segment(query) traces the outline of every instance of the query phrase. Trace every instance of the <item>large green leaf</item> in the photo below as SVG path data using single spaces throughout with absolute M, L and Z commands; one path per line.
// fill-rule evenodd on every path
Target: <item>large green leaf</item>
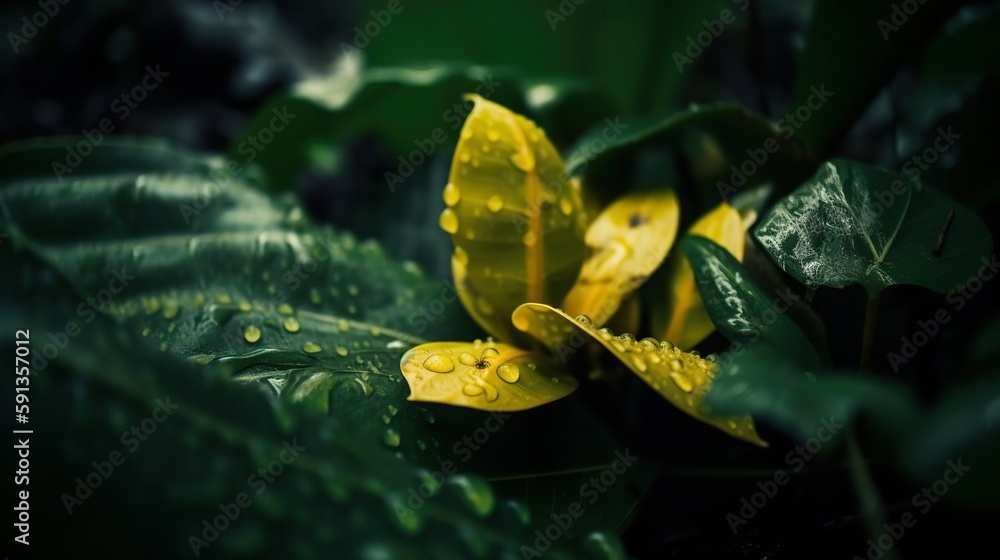
M 893 382 L 855 374 L 825 372 L 817 375 L 806 374 L 784 351 L 787 345 L 778 346 L 762 341 L 719 356 L 720 370 L 705 403 L 716 414 L 748 414 L 778 426 L 801 440 L 847 434 L 846 428 L 860 415 L 864 415 L 884 442 L 897 451 L 907 441 L 914 429 L 919 410 L 916 400 L 907 388 Z
M 251 557 L 315 558 L 332 555 L 350 558 L 493 558 L 519 556 L 523 545 L 533 546 L 535 525 L 551 521 L 525 516 L 523 504 L 497 502 L 495 490 L 480 479 L 464 475 L 449 478 L 413 467 L 339 419 L 304 414 L 300 407 L 287 407 L 250 388 L 230 382 L 217 362 L 199 367 L 158 351 L 155 343 L 104 315 L 79 314 L 80 298 L 58 272 L 11 242 L 0 246 L 5 273 L 0 279 L 0 327 L 6 333 L 29 330 L 34 367 L 31 379 L 31 436 L 31 522 L 60 532 L 59 540 L 31 532 L 32 550 L 50 557 L 68 541 L 84 556 L 107 555 L 107 541 L 93 538 L 113 522 L 120 532 L 115 545 L 135 555 L 179 557 L 209 553 L 211 557 Z M 621 548 L 614 536 L 603 532 L 583 538 L 584 532 L 560 538 L 546 554 L 558 558 L 617 558 L 590 545 L 594 539 Z M 14 355 L 13 337 L 2 344 L 8 355 Z M 223 529 L 214 534 L 205 528 L 210 524 Z M 155 523 L 150 523 L 149 511 L 156 511 Z
M 690 261 L 702 300 L 716 328 L 732 342 L 745 346 L 762 341 L 784 349 L 787 356 L 802 367 L 815 371 L 830 359 L 824 339 L 810 340 L 786 313 L 799 297 L 787 289 L 771 294 L 764 292 L 748 277 L 742 264 L 724 248 L 709 239 L 696 235 L 688 235 L 681 241 L 681 248 Z
M 993 242 L 989 231 L 976 215 L 938 191 L 924 186 L 910 176 L 891 173 L 869 165 L 839 159 L 826 162 L 815 176 L 790 195 L 778 202 L 754 230 L 756 240 L 782 269 L 812 289 L 822 286 L 841 287 L 856 283 L 864 286 L 870 298 L 875 298 L 884 288 L 896 284 L 914 284 L 942 293 L 963 285 L 989 262 Z
M 0 187 L 0 209 L 13 243 L 29 247 L 72 281 L 88 317 L 100 312 L 115 316 L 157 347 L 199 364 L 222 365 L 238 381 L 315 412 L 339 417 L 353 432 L 434 470 L 449 460 L 462 472 L 549 485 L 556 509 L 568 505 L 567 481 L 576 479 L 565 471 L 603 466 L 622 445 L 578 398 L 498 419 L 487 413 L 407 401 L 408 389 L 399 369 L 400 356 L 420 341 L 464 337 L 463 324 L 453 318 L 464 313 L 451 287 L 425 279 L 417 267 L 388 260 L 378 245 L 308 223 L 299 205 L 275 200 L 250 187 L 241 176 L 223 172 L 220 160 L 170 151 L 158 143 L 105 143 L 75 169 L 70 180 L 60 182 L 47 174 L 49 161 L 66 153 L 61 143 L 6 147 L 0 154 L 0 167 L 6 174 Z M 624 483 L 578 521 L 581 526 L 617 526 L 635 506 L 636 496 Z M 564 435 L 583 428 L 592 436 L 592 445 L 583 449 Z M 635 470 L 633 482 L 642 490 L 649 483 L 648 471 Z M 488 433 L 489 446 L 467 442 Z M 124 172 L 115 172 L 117 162 L 126 162 Z
M 893 77 L 901 66 L 917 53 L 965 2 L 921 2 L 916 9 L 895 0 L 820 0 L 815 3 L 805 48 L 798 57 L 795 90 L 787 112 L 800 128 L 800 133 L 822 159 L 835 152 L 850 128 L 869 106 L 872 100 Z M 817 96 L 815 92 L 825 88 L 831 95 Z
M 696 183 L 696 190 L 682 200 L 682 207 L 693 210 L 685 219 L 689 224 L 703 211 L 716 206 L 721 199 L 727 200 L 756 185 L 771 182 L 779 194 L 788 193 L 812 172 L 814 164 L 792 127 L 778 124 L 736 105 L 718 104 L 688 109 L 657 121 L 614 120 L 597 123 L 591 132 L 579 140 L 567 158 L 567 165 L 572 173 L 583 174 L 585 187 L 607 198 L 615 198 L 621 193 L 623 173 L 634 174 L 639 186 L 664 186 L 688 176 Z M 680 157 L 687 169 L 671 171 L 675 155 Z
M 542 4 L 528 0 L 509 1 L 502 4 L 481 3 L 473 5 L 457 0 L 441 0 L 432 11 L 400 2 L 401 11 L 394 15 L 387 13 L 385 1 L 372 0 L 362 3 L 361 24 L 350 43 L 360 48 L 373 66 L 433 60 L 474 60 L 483 64 L 512 67 L 521 75 L 543 79 L 569 75 L 580 75 L 605 89 L 615 102 L 618 110 L 627 113 L 658 111 L 675 101 L 681 85 L 692 72 L 692 63 L 678 65 L 674 52 L 683 56 L 698 33 L 708 34 L 706 20 L 725 30 L 728 26 L 719 20 L 726 9 L 734 19 L 741 16 L 740 4 L 722 0 L 693 3 L 676 0 L 643 0 L 624 5 L 595 2 L 554 2 Z M 441 13 L 462 13 L 461 20 L 440 17 Z M 380 25 L 376 14 L 390 18 Z

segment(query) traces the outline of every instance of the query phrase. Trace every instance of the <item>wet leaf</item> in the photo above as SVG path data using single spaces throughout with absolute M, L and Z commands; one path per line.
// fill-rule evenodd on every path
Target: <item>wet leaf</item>
M 853 283 L 864 285 L 870 298 L 876 298 L 884 288 L 896 284 L 915 284 L 943 294 L 975 274 L 992 248 L 992 239 L 988 230 L 975 214 L 936 190 L 924 187 L 907 175 L 892 173 L 876 167 L 838 158 L 825 163 L 815 176 L 790 195 L 779 201 L 754 230 L 755 238 L 781 268 L 811 289 L 823 286 L 840 288 Z M 941 254 L 934 254 L 940 240 Z
M 623 299 L 628 299 L 660 265 L 672 246 L 676 235 L 680 212 L 676 196 L 670 189 L 627 194 L 611 204 L 591 224 L 586 232 L 585 243 L 592 252 L 583 265 L 579 277 L 561 305 L 572 316 L 584 314 L 590 316 L 596 327 L 602 326 L 612 317 L 622 304 Z
M 462 129 L 443 197 L 447 206 L 440 216 L 441 228 L 450 233 L 455 247 L 452 262 L 457 291 L 467 310 L 482 327 L 501 340 L 513 342 L 526 340 L 510 324 L 511 312 L 525 301 L 561 301 L 577 277 L 585 255 L 583 239 L 585 219 L 577 183 L 570 181 L 561 158 L 540 128 L 531 121 L 481 97 L 472 95 L 475 105 Z
M 562 361 L 585 345 L 588 337 L 597 341 L 668 401 L 683 412 L 742 440 L 761 446 L 768 446 L 757 434 L 750 417 L 715 418 L 705 414 L 701 409 L 702 400 L 711 388 L 716 369 L 716 364 L 695 354 L 682 351 L 669 342 L 648 338 L 638 341 L 628 333 L 617 337 L 606 329 L 597 330 L 588 317 L 573 319 L 561 311 L 543 304 L 527 303 L 515 310 L 513 320 L 516 327 L 542 341 Z
M 571 393 L 579 386 L 575 379 L 552 365 L 545 355 L 526 351 L 504 343 L 476 341 L 472 343 L 454 342 L 437 342 L 424 344 L 408 350 L 401 359 L 400 368 L 412 391 L 407 400 L 441 403 L 491 411 L 518 411 L 533 408 L 559 399 Z
M 668 273 L 665 279 L 666 295 L 663 302 L 657 305 L 651 318 L 654 333 L 660 333 L 663 339 L 672 341 L 683 350 L 693 348 L 716 329 L 702 301 L 689 260 L 682 252 L 677 252 L 668 263 Z M 727 203 L 723 202 L 692 225 L 687 235 L 698 235 L 712 240 L 728 251 L 738 261 L 742 262 L 746 234 L 743 221 L 738 211 Z
M 680 245 L 692 265 L 701 298 L 715 326 L 733 343 L 752 344 L 762 340 L 786 350 L 786 354 L 794 358 L 795 363 L 814 370 L 820 367 L 823 362 L 820 357 L 828 355 L 825 349 L 816 350 L 802 331 L 785 313 L 798 297 L 789 290 L 779 291 L 772 295 L 764 292 L 748 277 L 744 268 L 727 250 L 709 239 L 694 235 L 684 237 Z

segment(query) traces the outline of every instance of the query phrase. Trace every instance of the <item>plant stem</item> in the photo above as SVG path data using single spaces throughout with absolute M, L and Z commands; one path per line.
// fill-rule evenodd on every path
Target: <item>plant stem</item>
M 872 299 L 868 299 L 866 307 L 860 367 L 862 371 L 868 370 L 870 361 L 878 309 L 878 297 Z
M 879 493 L 869 471 L 853 426 L 847 434 L 847 441 L 850 470 L 857 494 L 862 514 L 866 520 L 869 534 L 872 539 L 877 539 L 885 522 L 883 508 Z M 878 297 L 867 299 L 860 366 L 861 371 L 867 370 L 869 366 L 877 317 L 878 305 Z M 895 554 L 891 548 L 885 552 L 883 560 L 895 560 Z

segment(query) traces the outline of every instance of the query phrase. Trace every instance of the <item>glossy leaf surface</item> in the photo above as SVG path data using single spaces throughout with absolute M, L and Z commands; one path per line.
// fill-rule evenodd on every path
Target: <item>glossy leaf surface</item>
M 839 288 L 855 283 L 863 285 L 872 299 L 885 288 L 895 284 L 913 284 L 943 293 L 966 281 L 983 264 L 981 260 L 991 253 L 992 241 L 989 231 L 974 213 L 934 189 L 920 187 L 920 183 L 906 175 L 887 172 L 876 167 L 847 160 L 831 160 L 823 165 L 816 175 L 794 192 L 777 203 L 754 231 L 755 238 L 781 268 L 808 287 L 830 286 Z
M 679 221 L 680 210 L 676 196 L 670 189 L 629 194 L 617 200 L 604 210 L 587 229 L 585 241 L 592 253 L 584 263 L 578 279 L 562 304 L 568 315 L 588 315 L 596 326 L 602 326 L 619 309 L 624 299 L 628 299 L 660 265 L 673 245 Z
M 513 318 L 515 326 L 540 340 L 562 361 L 585 345 L 589 337 L 602 345 L 658 393 L 683 412 L 742 440 L 761 446 L 767 445 L 757 434 L 752 421 L 749 417 L 718 418 L 707 415 L 701 409 L 702 400 L 711 387 L 716 369 L 716 364 L 697 355 L 679 350 L 671 343 L 648 338 L 638 341 L 632 335 L 626 334 L 616 337 L 607 329 L 596 329 L 588 317 L 573 319 L 561 311 L 542 304 L 529 303 L 521 306 L 516 310 Z
M 583 240 L 585 218 L 577 185 L 569 179 L 561 158 L 542 130 L 529 120 L 479 96 L 468 96 L 476 103 L 463 127 L 443 196 L 447 207 L 440 216 L 440 227 L 453 236 L 454 252 L 452 261 L 456 287 L 467 310 L 482 327 L 501 340 L 509 342 L 524 340 L 510 325 L 510 315 L 517 306 L 527 301 L 561 301 L 577 277 L 585 255 Z
M 424 344 L 410 350 L 403 355 L 400 368 L 411 389 L 408 400 L 436 402 L 484 410 L 515 411 L 529 409 L 561 398 L 573 392 L 578 386 L 576 380 L 553 366 L 544 355 L 526 351 L 503 343 L 476 341 L 472 343 L 456 342 L 439 342 Z

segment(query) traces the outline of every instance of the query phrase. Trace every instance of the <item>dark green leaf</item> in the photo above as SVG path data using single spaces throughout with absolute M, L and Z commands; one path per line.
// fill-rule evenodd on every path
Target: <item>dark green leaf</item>
M 808 287 L 830 286 L 839 288 L 856 283 L 864 286 L 870 298 L 875 298 L 884 288 L 896 284 L 913 284 L 944 293 L 969 280 L 984 264 L 992 249 L 992 239 L 988 230 L 975 214 L 934 189 L 921 187 L 918 181 L 906 175 L 891 173 L 872 166 L 845 160 L 832 160 L 823 165 L 817 174 L 796 191 L 777 203 L 754 230 L 755 239 L 781 268 Z M 938 255 L 934 253 L 950 212 L 954 212 Z
M 707 238 L 689 234 L 681 242 L 681 248 L 691 263 L 702 300 L 713 322 L 722 334 L 734 343 L 751 344 L 761 340 L 787 350 L 785 354 L 802 367 L 815 371 L 822 366 L 824 361 L 819 356 L 829 356 L 825 344 L 821 343 L 819 353 L 803 332 L 785 313 L 798 297 L 789 290 L 780 291 L 772 295 L 764 292 L 746 276 L 743 266 L 725 249 Z

